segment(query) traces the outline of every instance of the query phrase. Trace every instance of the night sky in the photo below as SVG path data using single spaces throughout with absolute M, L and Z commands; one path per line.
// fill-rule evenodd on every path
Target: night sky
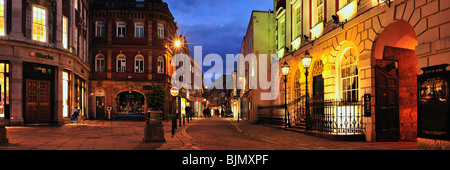
M 249 23 L 251 14 L 253 10 L 267 11 L 273 9 L 273 0 L 163 0 L 168 3 L 168 6 L 180 28 L 180 34 L 185 35 L 187 39 L 192 57 L 194 57 L 194 46 L 202 45 L 203 49 L 203 57 L 211 53 L 219 54 L 224 59 L 226 54 L 238 54 Z M 202 72 L 206 72 L 208 68 L 204 67 Z M 221 75 L 216 75 L 217 77 Z

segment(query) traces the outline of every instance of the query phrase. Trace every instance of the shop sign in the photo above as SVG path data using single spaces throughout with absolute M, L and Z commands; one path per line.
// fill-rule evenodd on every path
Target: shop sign
M 371 117 L 371 95 L 369 94 L 365 94 L 364 97 L 364 116 L 367 117 Z
M 174 96 L 178 96 L 179 92 L 179 89 L 175 87 L 173 87 L 170 91 L 171 95 Z
M 424 74 L 419 76 L 418 77 L 418 137 L 421 137 L 435 139 L 450 139 L 450 115 L 448 114 L 450 110 L 450 105 L 448 101 L 450 98 L 449 89 L 450 91 L 449 83 L 450 85 L 450 71 L 446 71 L 447 64 L 442 65 L 434 66 L 431 67 L 423 68 Z
M 54 60 L 54 57 L 49 55 L 45 55 L 37 52 L 30 51 L 29 54 L 30 57 L 41 58 L 43 59 Z

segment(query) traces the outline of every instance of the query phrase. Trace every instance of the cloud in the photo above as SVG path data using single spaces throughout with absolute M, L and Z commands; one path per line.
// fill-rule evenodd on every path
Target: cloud
M 251 14 L 253 10 L 263 10 L 265 11 L 273 8 L 273 0 L 165 0 L 168 4 L 171 11 L 176 21 L 180 27 L 180 33 L 186 36 L 192 56 L 194 56 L 194 46 L 199 45 L 203 46 L 203 57 L 211 53 L 219 54 L 225 61 L 225 54 L 236 54 L 240 52 L 242 41 L 247 29 Z M 205 67 L 203 73 L 209 68 Z M 226 68 L 224 65 L 224 72 Z

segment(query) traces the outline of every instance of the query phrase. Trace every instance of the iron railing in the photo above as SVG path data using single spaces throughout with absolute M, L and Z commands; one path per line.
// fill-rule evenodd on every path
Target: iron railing
M 349 135 L 364 134 L 364 125 L 362 107 L 363 102 L 359 101 L 337 101 L 332 100 L 328 101 L 314 101 L 310 103 L 311 112 L 308 116 L 307 129 L 318 132 L 325 133 L 341 135 Z
M 337 135 L 351 135 L 364 134 L 363 107 L 363 101 L 351 101 L 321 100 L 309 100 L 309 113 L 307 113 L 305 97 L 303 96 L 287 104 L 288 109 L 288 113 L 290 116 L 290 125 L 294 125 L 297 127 L 304 127 L 305 130 Z M 259 122 L 278 125 L 284 125 L 284 111 L 285 105 L 276 105 L 272 106 L 258 107 L 258 114 Z

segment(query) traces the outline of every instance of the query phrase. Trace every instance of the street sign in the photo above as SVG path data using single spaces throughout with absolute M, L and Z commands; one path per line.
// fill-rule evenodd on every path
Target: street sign
M 170 91 L 171 95 L 173 96 L 177 96 L 179 93 L 179 89 L 175 87 L 173 87 Z

